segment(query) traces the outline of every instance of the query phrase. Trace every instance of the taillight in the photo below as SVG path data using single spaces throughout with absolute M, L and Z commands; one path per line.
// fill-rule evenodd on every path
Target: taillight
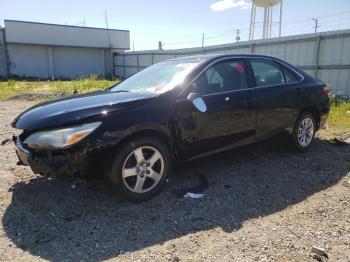
M 322 88 L 322 93 L 326 95 L 329 95 L 330 91 L 330 88 L 327 84 L 326 86 Z

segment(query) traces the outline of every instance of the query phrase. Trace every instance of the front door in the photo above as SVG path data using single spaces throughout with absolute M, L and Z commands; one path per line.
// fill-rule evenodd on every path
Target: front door
M 214 65 L 207 70 L 192 84 L 190 92 L 194 93 L 204 100 L 206 107 L 205 113 L 200 111 L 187 99 L 179 100 L 177 104 L 178 108 L 179 127 L 181 139 L 183 142 L 183 150 L 186 157 L 191 158 L 198 156 L 205 155 L 206 153 L 225 150 L 240 145 L 251 143 L 255 141 L 255 134 L 256 116 L 254 92 L 249 88 L 246 67 L 243 60 L 228 60 Z

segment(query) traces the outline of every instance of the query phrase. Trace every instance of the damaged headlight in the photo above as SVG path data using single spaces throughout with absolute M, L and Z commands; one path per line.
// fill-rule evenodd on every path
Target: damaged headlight
M 67 147 L 74 144 L 78 142 L 84 138 L 97 128 L 102 122 L 96 122 L 94 123 L 84 124 L 84 125 L 55 130 L 38 132 L 31 135 L 28 138 L 24 140 L 24 144 L 25 144 L 32 148 L 50 149 L 54 148 L 58 149 Z

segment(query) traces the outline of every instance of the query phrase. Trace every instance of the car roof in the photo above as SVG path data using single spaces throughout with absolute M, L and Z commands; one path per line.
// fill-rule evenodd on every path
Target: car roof
M 196 55 L 186 56 L 175 58 L 168 60 L 169 61 L 187 61 L 185 62 L 194 61 L 210 61 L 219 59 L 237 57 L 237 58 L 244 57 L 252 57 L 257 58 L 255 57 L 268 58 L 270 59 L 281 60 L 279 59 L 271 56 L 259 54 L 254 54 L 248 53 L 250 54 L 208 54 Z
M 188 56 L 184 56 L 176 58 L 171 59 L 163 62 L 168 62 L 170 61 L 175 62 L 194 63 L 192 62 L 203 64 L 201 65 L 206 65 L 216 61 L 217 60 L 228 58 L 263 58 L 278 61 L 289 67 L 300 74 L 305 74 L 304 72 L 288 62 L 272 56 L 253 53 L 243 54 L 234 54 L 227 53 L 229 54 L 205 54 Z

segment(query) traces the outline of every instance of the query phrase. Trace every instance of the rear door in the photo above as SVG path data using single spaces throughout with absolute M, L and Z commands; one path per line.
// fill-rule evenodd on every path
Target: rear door
M 257 115 L 257 123 L 256 132 L 257 140 L 262 140 L 285 130 L 290 130 L 293 126 L 294 121 L 302 104 L 302 90 L 299 86 L 298 83 L 300 79 L 292 70 L 280 63 L 271 59 L 263 58 L 251 58 L 250 62 L 253 73 L 255 77 L 255 91 Z
M 207 153 L 213 151 L 221 151 L 235 146 L 255 142 L 255 133 L 256 115 L 254 107 L 254 96 L 252 91 L 249 87 L 245 61 L 241 59 L 234 59 L 226 61 L 220 62 L 207 69 L 190 87 L 190 93 L 195 93 L 202 98 L 207 108 L 205 112 L 201 112 L 196 109 L 188 99 L 178 100 L 178 114 L 180 126 L 180 130 L 185 156 L 189 158 Z

